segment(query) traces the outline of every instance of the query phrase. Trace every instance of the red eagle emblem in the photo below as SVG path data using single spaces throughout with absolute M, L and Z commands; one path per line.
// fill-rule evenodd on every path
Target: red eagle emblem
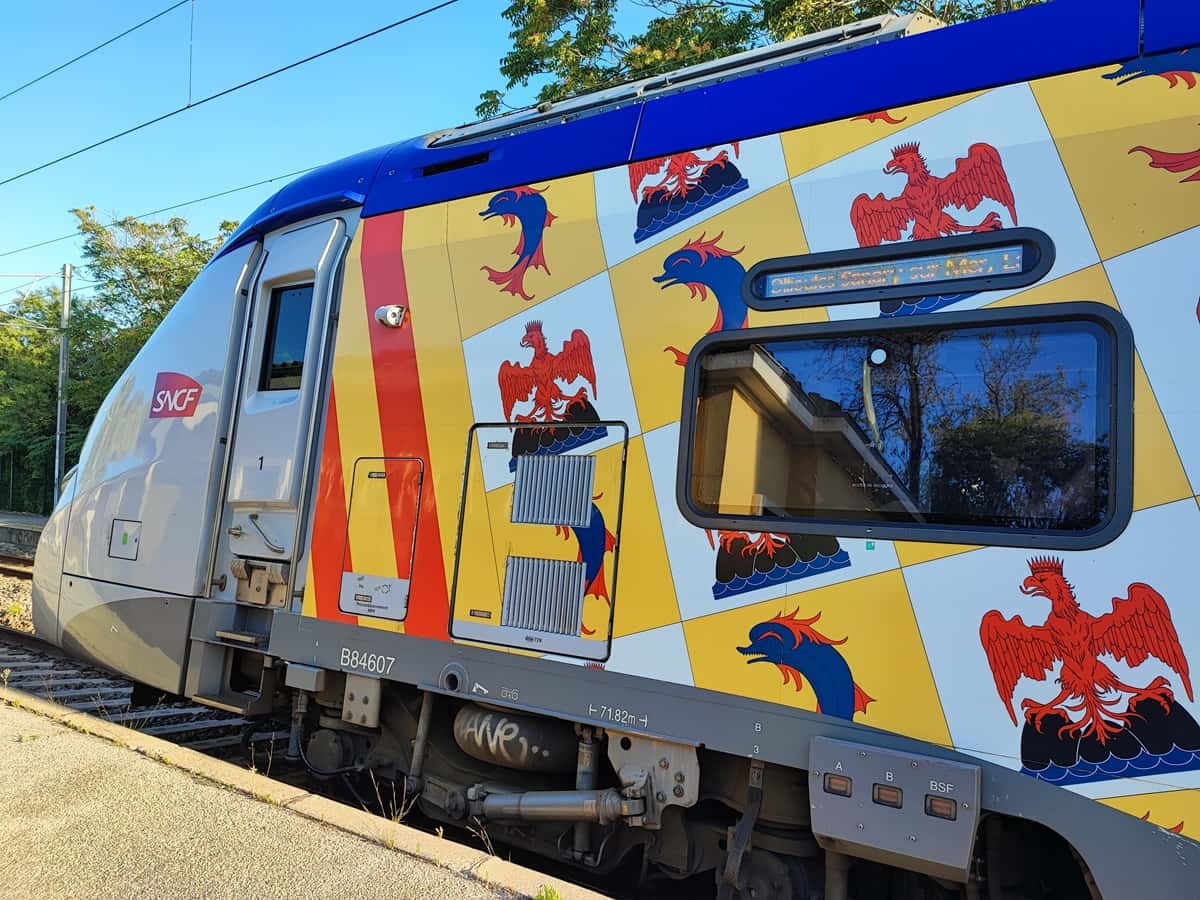
M 717 534 L 720 548 L 727 553 L 739 553 L 743 556 L 756 556 L 764 553 L 768 559 L 773 559 L 778 552 L 791 544 L 791 536 L 783 533 L 759 533 L 757 538 L 752 538 L 750 532 L 719 530 Z M 706 534 L 710 547 L 717 549 L 718 543 L 714 542 L 713 531 L 706 529 Z M 740 548 L 736 548 L 739 541 L 743 544 Z
M 650 200 L 684 195 L 701 183 L 710 170 L 730 163 L 730 153 L 722 149 L 714 158 L 704 160 L 696 152 L 687 152 L 635 162 L 627 165 L 631 192 L 635 203 Z M 734 158 L 739 154 L 739 142 L 731 145 Z M 657 180 L 647 182 L 651 177 Z
M 960 233 L 998 230 L 1004 226 L 998 213 L 990 212 L 976 225 L 963 224 L 947 213 L 946 208 L 953 207 L 975 210 L 985 199 L 996 201 L 1006 208 L 1015 227 L 1017 220 L 1014 195 L 998 151 L 987 143 L 976 143 L 970 147 L 966 157 L 958 159 L 953 172 L 943 177 L 932 175 L 916 143 L 905 143 L 894 148 L 893 157 L 882 170 L 887 174 L 904 174 L 908 181 L 898 196 L 891 198 L 878 194 L 872 197 L 863 192 L 852 203 L 850 218 L 860 246 L 876 246 L 886 241 L 899 241 L 907 229 L 912 225 L 911 240 L 930 239 Z
M 1155 701 L 1168 711 L 1175 698 L 1166 678 L 1156 677 L 1144 688 L 1123 683 L 1099 657 L 1108 656 L 1136 668 L 1152 655 L 1178 673 L 1190 701 L 1193 697 L 1188 664 L 1164 598 L 1146 583 L 1129 584 L 1127 598 L 1114 598 L 1112 611 L 1097 617 L 1079 608 L 1072 586 L 1064 579 L 1061 559 L 1036 558 L 1029 561 L 1030 574 L 1020 587 L 1023 594 L 1050 600 L 1050 614 L 1041 626 L 1027 626 L 1019 615 L 1007 620 L 995 609 L 983 616 L 979 635 L 994 677 L 997 690 L 1015 726 L 1017 722 L 1012 701 L 1021 676 L 1042 682 L 1059 662 L 1059 694 L 1047 704 L 1025 699 L 1021 704 L 1026 720 L 1040 731 L 1043 718 L 1053 715 L 1069 723 L 1059 728 L 1058 737 L 1094 737 L 1102 746 L 1138 717 L 1132 707 L 1143 700 Z M 1115 708 L 1129 695 L 1125 711 Z M 1069 713 L 1082 713 L 1077 721 Z
M 586 387 L 591 386 L 592 398 L 596 396 L 596 373 L 588 337 L 581 329 L 574 329 L 557 354 L 550 351 L 544 335 L 542 322 L 536 320 L 528 323 L 519 345 L 533 350 L 533 358 L 528 366 L 506 360 L 501 365 L 497 376 L 505 420 L 519 422 L 558 422 L 567 420 L 574 407 L 591 407 Z M 514 419 L 513 411 L 517 403 L 533 399 L 533 409 L 527 414 L 518 414 Z M 570 396 L 563 391 L 582 377 L 587 383 Z

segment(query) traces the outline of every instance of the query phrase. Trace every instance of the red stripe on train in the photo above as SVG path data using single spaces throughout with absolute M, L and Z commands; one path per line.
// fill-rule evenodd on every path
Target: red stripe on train
M 448 640 L 449 605 L 432 472 L 413 330 L 421 312 L 414 308 L 408 293 L 402 253 L 404 215 L 403 211 L 365 221 L 361 259 L 384 456 L 422 459 L 425 467 L 413 565 L 409 606 L 404 628 L 407 634 Z M 388 304 L 401 304 L 409 310 L 404 325 L 390 329 L 374 320 L 374 309 Z M 400 527 L 393 534 L 398 565 L 403 566 L 411 551 L 411 533 Z M 404 509 L 403 479 L 388 479 L 393 510 Z
M 350 568 L 350 552 L 347 540 L 346 494 L 343 473 L 335 390 L 331 384 L 311 540 L 311 553 L 317 618 L 357 624 L 358 617 L 341 613 L 339 609 L 339 597 L 344 553 L 346 568 Z

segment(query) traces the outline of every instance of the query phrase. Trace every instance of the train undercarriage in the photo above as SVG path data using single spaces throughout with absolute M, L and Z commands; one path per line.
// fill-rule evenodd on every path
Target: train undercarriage
M 1064 840 L 1038 824 L 997 815 L 982 816 L 974 845 L 973 865 L 967 883 L 842 853 L 813 833 L 807 772 L 624 732 L 516 711 L 500 706 L 344 673 L 314 670 L 313 690 L 296 690 L 292 696 L 290 756 L 301 759 L 317 779 L 343 779 L 352 790 L 394 816 L 415 808 L 431 820 L 471 831 L 486 845 L 532 853 L 572 869 L 590 883 L 610 885 L 630 896 L 704 896 L 785 900 L 1098 900 L 1084 865 Z

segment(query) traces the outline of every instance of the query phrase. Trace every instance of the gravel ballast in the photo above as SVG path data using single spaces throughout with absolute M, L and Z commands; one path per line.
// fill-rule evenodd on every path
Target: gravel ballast
M 0 573 L 0 625 L 22 631 L 32 633 L 31 581 Z

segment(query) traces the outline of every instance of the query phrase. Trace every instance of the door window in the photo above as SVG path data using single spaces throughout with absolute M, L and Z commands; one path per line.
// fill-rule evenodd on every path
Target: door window
M 307 341 L 313 294 L 313 284 L 279 287 L 272 290 L 259 391 L 295 390 L 300 387 Z

